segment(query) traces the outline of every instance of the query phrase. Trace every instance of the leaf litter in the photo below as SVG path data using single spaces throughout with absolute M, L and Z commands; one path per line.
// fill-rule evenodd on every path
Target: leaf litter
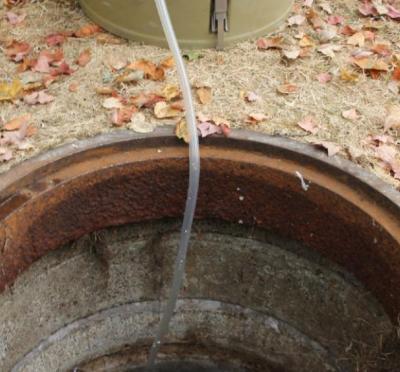
M 352 0 L 325 1 L 297 0 L 288 21 L 276 33 L 242 43 L 221 53 L 213 50 L 185 51 L 190 78 L 202 85 L 193 84 L 193 93 L 198 96 L 197 110 L 204 113 L 198 125 L 200 136 L 229 133 L 230 127 L 251 129 L 269 134 L 286 136 L 314 144 L 330 154 L 338 152 L 370 170 L 399 188 L 393 169 L 397 166 L 395 161 L 382 161 L 380 146 L 391 145 L 397 160 L 399 149 L 399 122 L 397 112 L 400 76 L 400 51 L 398 43 L 400 32 L 400 19 L 398 1 L 379 2 Z M 28 112 L 37 133 L 30 137 L 28 149 L 12 153 L 14 160 L 0 148 L 3 171 L 16 162 L 59 144 L 113 130 L 118 127 L 149 131 L 157 125 L 177 125 L 177 132 L 185 138 L 184 114 L 173 60 L 167 50 L 123 40 L 107 33 L 87 19 L 74 1 L 43 0 L 39 2 L 26 1 L 18 7 L 8 7 L 0 10 L 0 120 L 8 123 Z M 372 146 L 366 139 L 389 135 L 394 140 L 389 145 L 376 140 Z M 13 135 L 12 147 L 25 147 L 16 140 L 22 135 Z M 143 117 L 152 125 L 143 128 Z M 2 128 L 2 134 L 9 132 Z

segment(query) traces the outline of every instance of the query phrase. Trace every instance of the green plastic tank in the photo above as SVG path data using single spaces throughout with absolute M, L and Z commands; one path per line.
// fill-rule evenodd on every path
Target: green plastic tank
M 294 0 L 166 0 L 180 45 L 184 48 L 207 48 L 228 46 L 240 41 L 266 34 L 274 29 L 284 20 L 291 9 Z M 90 18 L 105 29 L 120 36 L 133 40 L 165 47 L 167 46 L 163 32 L 153 0 L 80 0 L 81 6 Z

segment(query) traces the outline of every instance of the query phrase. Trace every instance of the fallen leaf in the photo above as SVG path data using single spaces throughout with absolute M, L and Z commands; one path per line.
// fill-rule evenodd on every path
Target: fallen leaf
M 129 124 L 128 122 L 127 128 L 128 128 L 138 133 L 144 133 L 142 134 L 154 132 L 153 131 L 155 130 L 155 125 L 150 123 L 146 121 L 144 114 L 140 113 L 134 114 L 131 120 Z
M 154 113 L 156 117 L 156 118 L 160 119 L 169 118 L 173 118 L 182 116 L 182 112 L 181 110 L 172 108 L 171 105 L 167 104 L 165 101 L 161 101 L 156 103 L 154 109 Z
M 400 81 L 400 67 L 395 67 L 392 74 L 392 79 L 396 81 Z
M 342 49 L 342 46 L 334 44 L 323 44 L 316 50 L 321 53 L 328 57 L 333 58 L 335 57 L 335 52 L 336 52 Z
M 278 36 L 276 37 L 266 38 L 262 38 L 258 39 L 256 43 L 257 47 L 259 50 L 278 49 L 282 49 L 283 38 L 282 36 Z
M 12 25 L 18 25 L 22 23 L 26 17 L 26 14 L 24 13 L 19 15 L 11 11 L 7 12 L 6 13 L 6 17 L 8 22 Z
M 320 141 L 313 144 L 319 147 L 321 147 L 326 150 L 329 157 L 331 157 L 335 155 L 340 152 L 342 148 L 338 145 L 334 143 L 327 141 Z
M 22 94 L 23 90 L 23 86 L 20 80 L 16 79 L 11 82 L 12 83 L 6 82 L 1 82 L 0 80 L 0 101 L 11 101 L 17 98 Z
M 197 88 L 196 92 L 198 99 L 201 104 L 209 104 L 212 100 L 212 91 L 210 87 L 200 87 L 198 88 Z
M 315 44 L 314 40 L 309 36 L 308 35 L 304 35 L 300 40 L 299 42 L 299 46 L 302 47 L 313 47 Z
M 306 18 L 306 17 L 300 14 L 289 17 L 288 22 L 289 26 L 297 26 L 301 25 L 305 22 Z
M 186 120 L 182 119 L 176 126 L 175 130 L 175 134 L 179 139 L 183 139 L 186 143 L 189 143 L 190 141 L 190 137 L 188 131 Z
M 298 90 L 298 86 L 294 84 L 288 83 L 286 84 L 284 84 L 277 87 L 277 91 L 282 94 L 292 94 L 297 92 Z
M 210 122 L 206 121 L 205 122 L 201 122 L 197 124 L 197 127 L 199 131 L 202 138 L 207 137 L 214 134 L 222 134 L 222 131 L 220 127 Z
M 73 82 L 69 85 L 68 89 L 69 91 L 74 93 L 78 91 L 79 85 L 78 83 L 74 82 Z
M 133 114 L 137 112 L 137 108 L 134 106 L 130 106 L 128 107 L 124 107 L 119 109 L 115 109 L 112 114 L 112 122 L 114 126 L 120 127 L 124 125 L 125 123 L 129 123 L 131 121 Z
M 44 91 L 38 91 L 40 92 L 35 92 L 24 97 L 24 102 L 30 105 L 41 104 L 46 104 L 52 102 L 56 98 L 48 94 Z
M 163 89 L 161 93 L 162 96 L 168 101 L 178 98 L 181 96 L 181 92 L 179 86 L 175 85 L 166 85 Z
M 48 56 L 44 55 L 40 55 L 35 65 L 33 66 L 32 71 L 36 72 L 45 73 L 50 73 L 50 62 L 51 62 Z
M 347 41 L 347 44 L 350 45 L 362 47 L 365 45 L 365 37 L 363 32 L 357 32 L 351 36 Z
M 312 9 L 310 9 L 307 13 L 307 19 L 308 21 L 312 26 L 315 30 L 321 29 L 326 24 L 318 14 L 317 12 L 316 12 Z
M 77 64 L 81 67 L 84 67 L 90 62 L 91 58 L 91 50 L 89 49 L 85 49 L 85 50 L 81 52 L 77 60 Z
M 359 79 L 359 75 L 354 72 L 351 71 L 344 68 L 343 67 L 340 71 L 340 79 L 346 82 L 357 82 Z
M 13 153 L 11 149 L 3 147 L 0 147 L 0 162 L 6 162 L 12 159 L 13 157 Z
M 259 101 L 261 101 L 261 97 L 254 92 L 250 91 L 250 92 L 243 93 L 243 99 L 247 102 L 251 103 Z
M 322 84 L 324 84 L 330 82 L 332 79 L 332 75 L 328 73 L 322 73 L 317 75 L 317 80 Z
M 307 116 L 302 119 L 302 120 L 298 122 L 298 126 L 299 126 L 304 130 L 314 135 L 318 133 L 319 129 L 319 125 L 316 121 L 314 117 L 310 116 Z
M 96 93 L 100 95 L 112 95 L 117 94 L 117 92 L 114 88 L 105 86 L 101 86 L 96 88 Z
M 119 109 L 123 107 L 122 103 L 121 102 L 118 98 L 114 97 L 110 97 L 108 98 L 107 98 L 103 101 L 102 106 L 107 109 L 114 109 L 118 108 Z
M 87 24 L 75 32 L 74 35 L 79 38 L 83 38 L 91 36 L 102 31 L 101 27 L 95 24 Z
M 269 118 L 264 114 L 260 113 L 252 113 L 247 116 L 246 123 L 252 124 L 252 125 L 260 123 L 265 121 Z
M 58 67 L 50 69 L 50 74 L 54 77 L 61 75 L 70 75 L 75 71 L 64 61 Z
M 319 33 L 319 38 L 322 43 L 326 43 L 337 37 L 337 27 L 332 25 L 327 24 L 323 26 Z
M 23 60 L 25 56 L 29 54 L 32 49 L 29 43 L 25 42 L 19 42 L 15 40 L 13 40 L 5 49 L 5 54 L 11 59 L 16 62 L 19 62 Z
M 129 69 L 136 70 L 140 70 L 144 72 L 145 76 L 146 79 L 150 79 L 156 81 L 164 80 L 165 76 L 165 70 L 161 67 L 159 67 L 153 63 L 147 60 L 142 59 L 128 65 L 127 68 Z
M 96 42 L 102 44 L 106 44 L 119 45 L 123 43 L 125 41 L 119 37 L 112 35 L 108 33 L 98 33 L 96 36 Z
M 300 56 L 301 50 L 299 49 L 293 49 L 289 50 L 283 50 L 282 53 L 284 57 L 290 60 L 294 60 L 298 58 Z
M 23 125 L 28 124 L 28 123 L 31 119 L 31 114 L 23 114 L 25 115 L 21 115 L 11 120 L 2 126 L 4 127 L 0 128 L 7 131 L 12 131 L 19 130 Z
M 136 83 L 140 80 L 144 78 L 144 72 L 140 70 L 132 71 L 128 71 L 130 70 L 126 71 L 122 74 L 116 77 L 114 81 L 120 83 Z
M 155 104 L 159 102 L 164 101 L 164 97 L 161 96 L 153 93 L 139 93 L 141 94 L 131 97 L 130 96 L 130 100 L 136 107 L 141 108 L 143 107 L 148 108 L 152 108 Z
M 384 124 L 384 132 L 386 132 L 390 129 L 395 128 L 400 128 L 400 106 L 396 105 L 392 105 L 387 107 L 386 112 L 386 116 Z
M 49 46 L 57 46 L 61 45 L 65 42 L 67 37 L 65 33 L 55 33 L 49 35 L 45 38 L 46 44 Z
M 386 57 L 390 56 L 392 53 L 391 48 L 390 50 L 390 45 L 383 43 L 376 43 L 372 46 L 371 51 L 381 56 Z
M 342 112 L 342 114 L 343 118 L 347 119 L 351 121 L 355 121 L 360 118 L 360 117 L 356 109 L 353 108 L 353 109 L 346 110 Z
M 385 72 L 389 70 L 389 66 L 388 65 L 385 61 L 376 59 L 374 58 L 363 58 L 359 59 L 354 59 L 352 60 L 353 64 L 354 64 L 363 70 L 364 70 L 386 71 Z
M 332 25 L 336 25 L 343 24 L 344 20 L 344 17 L 335 15 L 332 15 L 328 17 L 328 23 Z
M 173 57 L 171 56 L 163 60 L 160 64 L 160 66 L 166 69 L 169 69 L 174 67 L 175 65 L 175 61 Z
M 394 174 L 395 179 L 400 179 L 400 160 L 398 160 L 397 155 L 398 155 L 396 150 L 394 146 L 392 146 L 384 144 L 376 148 L 375 153 L 376 153 L 376 157 L 382 161 L 387 169 Z

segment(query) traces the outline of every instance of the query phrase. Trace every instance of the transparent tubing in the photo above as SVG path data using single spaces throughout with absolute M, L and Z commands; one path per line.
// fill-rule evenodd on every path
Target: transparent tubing
M 184 276 L 187 253 L 197 200 L 200 175 L 200 162 L 199 145 L 194 107 L 190 84 L 187 75 L 184 63 L 171 21 L 165 0 L 155 0 L 156 5 L 168 44 L 175 60 L 185 105 L 187 125 L 190 139 L 189 148 L 189 184 L 185 210 L 178 252 L 175 263 L 175 267 L 172 284 L 168 300 L 165 308 L 163 311 L 156 339 L 151 348 L 148 363 L 148 369 L 152 369 L 155 365 L 157 356 L 163 340 L 169 329 L 170 322 L 174 312 Z

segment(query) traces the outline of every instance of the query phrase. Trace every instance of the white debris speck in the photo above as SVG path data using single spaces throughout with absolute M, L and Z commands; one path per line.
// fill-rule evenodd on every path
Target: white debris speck
M 302 174 L 298 171 L 295 172 L 295 173 L 298 178 L 299 178 L 301 182 L 301 186 L 304 191 L 308 191 L 310 187 L 311 182 L 307 184 L 307 183 L 304 178 Z

